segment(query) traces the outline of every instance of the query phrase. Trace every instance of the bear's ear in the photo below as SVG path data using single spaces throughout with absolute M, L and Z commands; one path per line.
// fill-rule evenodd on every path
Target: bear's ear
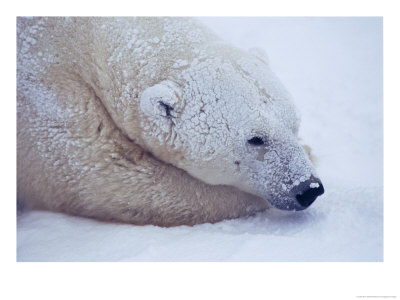
M 264 62 L 264 63 L 269 64 L 269 59 L 267 54 L 265 50 L 261 48 L 257 47 L 256 47 L 248 50 L 248 52 L 258 58 Z
M 140 108 L 143 113 L 148 116 L 157 116 L 172 117 L 174 109 L 178 102 L 179 98 L 178 89 L 174 83 L 170 81 L 164 81 L 159 83 L 144 90 L 140 98 Z

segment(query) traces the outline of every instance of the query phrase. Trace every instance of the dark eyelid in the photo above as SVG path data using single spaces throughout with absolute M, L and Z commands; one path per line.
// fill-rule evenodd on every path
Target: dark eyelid
M 250 138 L 252 139 L 247 140 L 248 143 L 254 146 L 264 145 L 264 140 L 260 137 L 256 136 L 254 137 Z

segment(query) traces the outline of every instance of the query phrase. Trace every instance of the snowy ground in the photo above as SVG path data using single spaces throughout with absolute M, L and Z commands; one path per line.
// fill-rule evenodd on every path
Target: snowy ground
M 190 227 L 165 228 L 102 223 L 92 220 L 47 212 L 29 212 L 18 216 L 17 241 L 17 261 L 383 261 L 383 148 L 382 71 L 382 21 L 375 18 L 203 18 L 202 20 L 228 41 L 237 46 L 247 49 L 256 46 L 264 48 L 268 53 L 272 67 L 292 94 L 303 118 L 300 134 L 305 142 L 311 145 L 318 158 L 318 170 L 326 191 L 308 210 L 292 214 L 262 213 L 252 217 Z

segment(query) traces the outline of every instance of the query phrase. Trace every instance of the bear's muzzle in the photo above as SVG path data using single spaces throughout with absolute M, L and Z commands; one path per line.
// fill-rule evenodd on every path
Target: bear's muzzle
M 292 210 L 298 211 L 303 210 L 307 208 L 315 201 L 317 197 L 322 195 L 324 192 L 324 188 L 322 183 L 320 179 L 312 176 L 307 180 L 302 182 L 296 186 L 292 188 L 287 197 L 279 197 L 273 198 L 269 201 L 272 206 L 281 210 L 294 211 Z

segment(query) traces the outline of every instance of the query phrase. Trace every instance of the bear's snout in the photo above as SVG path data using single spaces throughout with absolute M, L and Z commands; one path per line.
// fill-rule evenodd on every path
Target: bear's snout
M 287 193 L 268 198 L 269 203 L 274 207 L 281 210 L 292 211 L 300 211 L 305 209 L 311 205 L 316 199 L 316 198 L 324 193 L 324 188 L 322 184 L 320 179 L 313 176 L 312 175 L 309 179 L 302 182 L 292 188 L 288 194 Z
M 295 209 L 298 210 L 302 210 L 310 206 L 316 199 L 316 198 L 324 193 L 324 188 L 320 180 L 318 179 L 313 176 L 308 180 L 303 182 L 298 186 L 294 188 L 293 194 L 294 194 L 297 201 L 300 205 L 302 207 Z

